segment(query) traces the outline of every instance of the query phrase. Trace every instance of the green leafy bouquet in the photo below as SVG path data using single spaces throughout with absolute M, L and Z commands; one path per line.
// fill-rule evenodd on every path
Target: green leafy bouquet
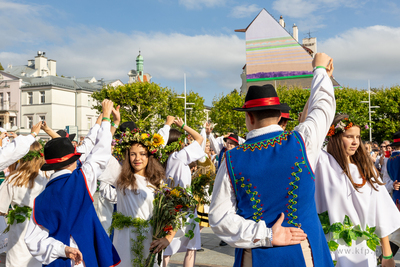
M 195 207 L 197 203 L 195 199 L 189 194 L 190 190 L 178 186 L 172 189 L 163 184 L 159 189 L 156 190 L 153 202 L 153 214 L 149 222 L 153 229 L 153 241 L 164 237 L 171 231 L 176 231 L 185 225 L 189 225 L 186 218 L 194 218 Z M 153 267 L 155 260 L 156 254 L 150 253 L 146 261 L 145 266 Z M 191 239 L 194 235 L 193 229 L 194 231 L 195 223 L 185 236 Z M 160 266 L 162 259 L 162 253 L 158 252 L 158 263 Z M 198 217 L 194 220 L 198 223 Z
M 8 214 L 6 215 L 8 227 L 4 230 L 3 234 L 9 232 L 10 228 L 10 226 L 14 224 L 15 220 L 17 224 L 18 223 L 23 223 L 26 219 L 26 218 L 30 219 L 32 208 L 25 206 L 21 207 L 15 204 L 14 209 L 10 210 Z
M 198 202 L 199 204 L 204 205 L 204 204 L 209 205 L 210 203 L 210 197 L 209 197 L 212 193 L 216 174 L 213 172 L 208 168 L 208 170 L 202 171 L 196 171 L 192 177 L 191 190 L 193 194 L 193 195 Z
M 325 212 L 318 214 L 324 233 L 327 234 L 332 233 L 332 240 L 328 241 L 328 246 L 331 251 L 337 251 L 339 244 L 335 240 L 343 239 L 347 246 L 351 246 L 353 240 L 356 241 L 358 237 L 362 237 L 366 238 L 367 245 L 372 251 L 376 251 L 376 246 L 380 245 L 380 241 L 379 237 L 375 233 L 376 227 L 370 227 L 366 224 L 366 231 L 361 230 L 360 224 L 355 226 L 346 214 L 344 218 L 343 223 L 337 222 L 331 225 L 330 223 L 328 211 Z

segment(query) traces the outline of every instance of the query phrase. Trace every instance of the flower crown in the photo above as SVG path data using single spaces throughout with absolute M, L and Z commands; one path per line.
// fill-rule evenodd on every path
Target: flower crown
M 160 134 L 156 133 L 152 135 L 147 133 L 142 133 L 139 129 L 135 129 L 131 131 L 128 129 L 120 134 L 120 138 L 116 138 L 113 140 L 114 148 L 114 154 L 119 158 L 124 159 L 126 150 L 130 148 L 134 142 L 139 143 L 147 147 L 148 151 L 158 159 L 161 159 L 161 154 L 162 146 L 164 143 L 164 139 Z
M 344 118 L 344 119 L 340 121 L 335 125 L 331 125 L 331 126 L 328 132 L 327 137 L 330 137 L 338 133 L 343 133 L 347 130 L 355 125 L 349 118 Z

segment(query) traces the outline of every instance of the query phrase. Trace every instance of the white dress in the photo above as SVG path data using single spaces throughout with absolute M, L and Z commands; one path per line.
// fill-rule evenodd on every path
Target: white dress
M 384 186 L 374 184 L 378 191 L 375 191 L 368 182 L 357 192 L 333 156 L 322 150 L 315 168 L 316 195 L 315 195 L 318 214 L 327 211 L 328 211 L 330 223 L 342 222 L 346 214 L 355 225 L 360 225 L 362 230 L 366 230 L 366 226 L 372 227 L 376 227 L 375 233 L 381 238 L 389 235 L 400 227 L 400 214 Z M 337 261 L 337 267 L 342 267 L 347 266 L 356 267 L 377 266 L 376 256 L 375 252 L 369 249 L 364 238 L 359 238 L 355 241 L 353 240 L 351 247 L 348 247 L 342 239 L 335 241 L 340 245 L 335 252 L 331 252 L 332 259 Z M 362 179 L 360 174 L 356 165 L 350 163 L 349 168 L 354 182 L 358 184 L 362 183 Z M 332 236 L 326 235 L 328 242 Z
M 184 188 L 191 185 L 191 172 L 189 166 L 188 166 L 191 162 L 196 161 L 204 157 L 205 154 L 202 148 L 198 142 L 194 141 L 193 143 L 179 151 L 171 154 L 168 160 L 166 170 L 166 177 L 167 177 L 169 186 L 171 186 L 171 181 L 168 177 L 173 177 L 173 186 L 180 186 Z M 181 232 L 179 230 L 170 244 L 166 249 L 164 255 L 169 256 L 174 254 L 178 252 L 185 252 L 189 249 L 190 250 L 196 250 L 201 248 L 200 230 L 198 223 L 195 223 L 194 220 L 189 220 L 188 223 L 194 223 L 196 226 L 194 230 L 194 237 L 189 240 L 189 238 L 184 236 L 183 232 L 188 232 L 190 226 L 188 227 L 184 227 Z
M 154 188 L 148 187 L 149 183 L 147 182 L 145 177 L 135 174 L 137 187 L 136 192 L 125 188 L 125 196 L 121 190 L 117 189 L 117 211 L 126 216 L 130 216 L 134 218 L 139 218 L 149 220 L 152 215 L 153 210 Z M 136 234 L 132 232 L 132 228 L 125 228 L 121 230 L 115 229 L 113 243 L 121 259 L 121 263 L 117 267 L 131 267 L 134 256 L 131 251 L 132 242 L 136 242 Z M 144 247 L 143 255 L 145 260 L 148 257 L 150 245 L 152 241 L 152 229 L 150 226 L 146 235 L 146 239 L 143 243 Z M 156 262 L 153 266 L 158 266 Z
M 34 200 L 44 189 L 48 181 L 49 180 L 40 174 L 35 179 L 33 188 L 21 187 L 14 186 L 8 183 L 13 177 L 12 176 L 2 183 L 0 187 L 0 212 L 7 213 L 10 203 L 13 208 L 16 205 L 23 207 L 24 206 L 28 206 L 32 209 Z M 38 261 L 30 254 L 24 239 L 25 234 L 29 221 L 29 217 L 22 223 L 16 223 L 16 221 L 10 226 L 10 230 L 8 233 L 8 250 L 6 258 L 6 266 L 19 267 L 38 267 L 42 266 L 42 263 Z

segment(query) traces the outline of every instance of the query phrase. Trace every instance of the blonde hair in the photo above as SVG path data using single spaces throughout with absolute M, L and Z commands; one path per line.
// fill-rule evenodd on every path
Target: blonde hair
M 15 170 L 11 172 L 7 179 L 9 179 L 9 183 L 13 185 L 13 186 L 33 188 L 35 179 L 38 175 L 41 167 L 45 162 L 44 157 L 36 158 L 36 157 L 31 160 L 26 160 L 21 159 L 18 166 Z M 42 149 L 42 145 L 36 141 L 30 146 L 30 151 L 39 151 Z M 44 175 L 48 178 L 47 174 Z

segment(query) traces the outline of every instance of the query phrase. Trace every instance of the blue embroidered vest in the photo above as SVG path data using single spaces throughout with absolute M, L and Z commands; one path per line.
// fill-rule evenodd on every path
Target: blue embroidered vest
M 218 169 L 221 165 L 221 163 L 224 157 L 225 152 L 227 151 L 226 147 L 223 147 L 220 152 L 218 158 Z
M 396 151 L 394 151 L 388 160 L 387 163 L 387 171 L 390 177 L 393 181 L 400 181 L 400 152 Z M 400 210 L 400 190 L 393 190 L 393 199 L 395 203 L 399 210 Z
M 101 224 L 96 214 L 93 204 L 93 200 L 88 190 L 85 177 L 81 169 L 78 169 L 69 174 L 59 176 L 51 180 L 47 185 L 45 190 L 35 199 L 33 213 L 33 218 L 36 224 L 40 225 L 49 230 L 49 237 L 52 237 L 68 246 L 70 245 L 70 235 L 74 238 L 82 254 L 86 266 L 91 266 L 107 267 L 119 265 L 120 259 L 110 239 Z M 59 267 L 71 267 L 71 261 L 67 258 L 59 258 L 46 266 Z
M 307 235 L 310 244 L 315 267 L 325 267 L 333 265 L 326 239 L 317 214 L 314 196 L 315 189 L 314 174 L 308 162 L 304 143 L 299 133 L 278 131 L 262 135 L 248 140 L 243 144 L 231 150 L 226 153 L 226 161 L 230 179 L 236 195 L 237 205 L 237 214 L 247 219 L 257 221 L 264 220 L 268 228 L 272 227 L 283 211 L 285 217 L 282 227 L 301 227 Z M 252 249 L 252 260 L 253 266 L 298 266 L 305 267 L 305 262 L 300 244 L 291 246 L 275 247 L 261 247 Z M 241 267 L 243 249 L 236 249 L 234 267 Z

